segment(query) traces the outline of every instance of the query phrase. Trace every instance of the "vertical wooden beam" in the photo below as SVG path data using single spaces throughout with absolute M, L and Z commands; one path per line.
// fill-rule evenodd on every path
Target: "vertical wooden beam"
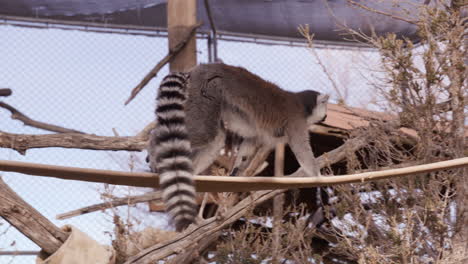
M 282 263 L 280 250 L 281 248 L 281 236 L 283 232 L 281 227 L 284 211 L 283 213 L 284 199 L 284 195 L 285 194 L 281 193 L 274 197 L 273 206 L 273 256 L 272 263 L 277 264 Z M 285 143 L 277 143 L 275 151 L 275 158 L 274 177 L 284 177 L 284 169 L 285 147 Z
M 189 28 L 196 24 L 196 0 L 169 0 L 167 3 L 167 13 L 169 48 L 174 48 L 182 39 Z M 196 48 L 196 36 L 194 35 L 182 50 L 174 57 L 170 63 L 170 71 L 185 71 L 197 65 Z

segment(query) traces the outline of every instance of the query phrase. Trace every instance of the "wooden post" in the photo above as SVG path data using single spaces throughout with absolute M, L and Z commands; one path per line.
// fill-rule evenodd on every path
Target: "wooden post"
M 283 217 L 284 195 L 285 194 L 281 193 L 274 198 L 273 205 L 273 256 L 272 263 L 276 264 L 281 263 L 281 253 L 279 252 L 281 248 L 281 240 L 282 230 L 281 226 Z M 284 167 L 285 147 L 285 143 L 277 143 L 275 151 L 275 160 L 274 177 L 284 177 Z
M 192 26 L 196 24 L 196 0 L 169 0 L 167 3 L 168 32 L 169 48 L 173 48 L 181 41 L 185 34 L 184 33 Z M 174 57 L 170 63 L 170 71 L 186 71 L 197 65 L 196 50 L 196 36 L 194 35 L 183 49 Z

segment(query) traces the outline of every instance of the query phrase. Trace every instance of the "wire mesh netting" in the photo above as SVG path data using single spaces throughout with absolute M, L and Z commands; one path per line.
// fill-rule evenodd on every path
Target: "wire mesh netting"
M 0 25 L 0 86 L 13 89 L 13 95 L 2 100 L 21 111 L 32 119 L 93 134 L 107 136 L 129 136 L 137 134 L 153 119 L 154 100 L 157 86 L 168 70 L 167 65 L 128 106 L 123 106 L 131 90 L 157 62 L 167 54 L 167 38 L 114 34 L 106 34 L 50 29 L 35 29 Z M 379 55 L 372 50 L 346 49 L 333 47 L 316 49 L 315 55 L 308 48 L 279 45 L 265 45 L 219 40 L 218 45 L 218 56 L 224 63 L 242 66 L 287 90 L 296 91 L 311 89 L 330 94 L 333 102 L 343 101 L 351 106 L 366 107 L 376 98 L 368 79 L 378 67 Z M 112 214 L 99 212 L 80 216 L 65 220 L 56 220 L 56 215 L 85 206 L 101 202 L 102 194 L 110 192 L 114 195 L 143 192 L 135 189 L 106 187 L 102 185 L 75 181 L 68 181 L 0 172 L 7 184 L 36 209 L 58 226 L 69 224 L 74 225 L 101 243 L 110 244 L 113 227 Z M 11 149 L 0 149 L 0 159 L 79 167 L 130 171 L 134 170 L 141 171 L 149 170 L 145 161 L 146 153 L 140 153 L 52 148 L 29 149 L 24 156 Z M 0 219 L 0 251 L 38 251 L 38 247 L 4 221 Z M 10 118 L 10 112 L 0 108 L 0 131 L 21 134 L 45 134 L 50 132 L 27 126 Z M 149 213 L 145 204 L 140 204 L 129 213 L 126 208 L 115 209 L 124 214 L 142 214 L 140 226 L 154 225 L 167 226 L 167 220 L 163 214 Z M 206 39 L 199 39 L 197 43 L 198 63 L 208 62 L 208 48 Z M 0 263 L 32 263 L 34 256 L 0 256 Z

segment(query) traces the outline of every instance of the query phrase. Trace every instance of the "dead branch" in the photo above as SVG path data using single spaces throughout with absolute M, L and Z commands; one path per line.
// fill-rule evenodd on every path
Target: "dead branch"
M 73 148 L 99 150 L 110 150 L 117 151 L 121 150 L 132 151 L 140 151 L 146 148 L 147 142 L 146 138 L 134 136 L 132 137 L 118 137 L 100 136 L 88 134 L 70 133 L 55 134 L 37 135 L 17 134 L 8 133 L 4 132 L 0 132 L 0 148 L 10 148 L 15 150 L 24 155 L 28 149 L 39 148 L 61 147 L 62 148 Z
M 11 118 L 20 121 L 29 126 L 62 134 L 42 135 L 31 135 L 7 133 L 0 131 L 0 148 L 11 148 L 24 155 L 28 149 L 37 148 L 46 148 L 53 147 L 72 148 L 101 150 L 113 150 L 140 151 L 146 148 L 146 143 L 149 137 L 149 133 L 156 125 L 154 121 L 150 123 L 135 136 L 131 137 L 116 137 L 99 136 L 91 134 L 86 134 L 80 131 L 46 123 L 34 120 L 30 118 L 12 106 L 0 101 L 0 107 L 4 108 L 11 112 Z
M 157 211 L 157 212 L 165 210 L 165 205 L 162 203 L 160 191 L 153 191 L 140 195 L 130 196 L 118 198 L 114 198 L 113 200 L 88 206 L 57 215 L 55 219 L 62 220 L 67 219 L 73 217 L 111 208 L 127 205 L 132 205 L 140 203 L 150 202 L 150 211 Z M 197 196 L 197 203 L 202 204 L 202 207 L 199 212 L 203 212 L 203 202 L 212 204 L 213 200 L 209 194 L 205 193 L 201 199 L 201 196 Z
M 3 97 L 10 96 L 12 93 L 11 89 L 7 88 L 0 88 L 0 96 L 5 96 Z
M 164 65 L 168 63 L 171 59 L 181 51 L 195 33 L 197 28 L 201 26 L 203 22 L 199 22 L 191 27 L 185 32 L 185 36 L 181 40 L 174 48 L 170 49 L 169 53 L 149 72 L 143 79 L 131 92 L 130 96 L 125 103 L 126 105 L 135 98 L 138 93 L 147 85 L 152 78 L 154 78 Z
M 339 98 L 339 102 L 343 104 L 346 102 L 346 98 L 342 95 L 341 91 L 338 86 L 338 85 L 332 75 L 328 70 L 328 69 L 322 61 L 320 57 L 313 44 L 313 39 L 314 35 L 310 33 L 309 25 L 308 24 L 306 25 L 300 25 L 298 28 L 299 32 L 307 41 L 309 49 L 324 73 L 327 77 L 327 78 L 331 83 L 333 88 L 337 94 Z
M 67 238 L 68 234 L 57 227 L 27 203 L 19 196 L 0 178 L 0 216 L 22 233 L 46 252 L 46 253 L 51 254 L 57 251 Z
M 106 202 L 101 203 L 85 207 L 75 210 L 61 214 L 57 215 L 55 219 L 62 220 L 76 216 L 110 208 L 125 205 L 133 205 L 139 203 L 153 201 L 157 201 L 161 200 L 161 192 L 157 191 L 149 192 L 142 195 L 131 196 L 113 199 L 112 201 Z
M 6 109 L 11 112 L 11 118 L 15 120 L 18 120 L 29 126 L 42 129 L 59 133 L 83 133 L 83 132 L 76 130 L 65 128 L 59 126 L 53 125 L 38 121 L 32 119 L 25 115 L 21 112 L 15 108 L 3 102 L 0 102 L 0 107 Z

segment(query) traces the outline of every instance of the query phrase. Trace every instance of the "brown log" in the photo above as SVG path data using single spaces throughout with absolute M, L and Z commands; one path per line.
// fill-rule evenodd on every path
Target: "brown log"
M 51 254 L 58 250 L 67 238 L 68 234 L 57 227 L 27 203 L 19 196 L 0 178 L 0 216 L 2 217 L 19 231 L 40 247 L 46 253 Z
M 48 148 L 52 147 L 71 148 L 101 150 L 109 150 L 118 151 L 122 150 L 131 151 L 140 151 L 146 148 L 147 144 L 147 138 L 141 137 L 122 137 L 100 136 L 88 134 L 69 133 L 37 135 L 19 134 L 0 132 L 0 148 L 11 148 L 24 155 L 28 149 L 39 148 Z

